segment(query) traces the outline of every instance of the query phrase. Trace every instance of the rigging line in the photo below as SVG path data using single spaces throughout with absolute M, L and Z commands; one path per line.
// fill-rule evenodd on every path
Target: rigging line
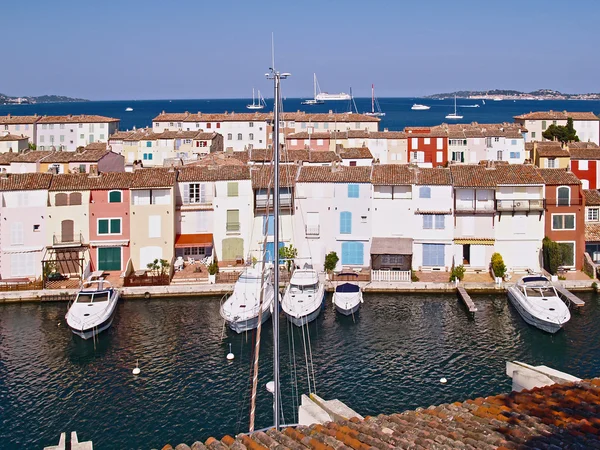
M 289 320 L 288 323 L 287 337 L 288 343 L 288 352 L 290 372 L 291 399 L 293 415 L 295 421 L 295 414 L 294 412 L 296 407 L 294 397 L 294 372 L 293 368 L 295 363 L 292 358 L 293 353 L 292 346 L 293 336 L 291 336 L 289 326 Z
M 289 321 L 287 321 L 288 331 L 288 338 L 291 339 L 291 343 L 292 351 L 290 355 L 290 359 L 292 360 L 290 373 L 292 384 L 292 397 L 293 413 L 294 421 L 296 421 L 296 406 L 299 406 L 298 389 L 298 384 L 297 365 L 296 361 L 297 359 L 295 347 L 295 339 L 294 332 L 295 326 Z
M 307 323 L 307 335 L 309 352 L 310 364 L 313 380 L 313 387 L 315 395 L 316 393 L 316 379 L 314 371 L 314 365 L 312 353 L 312 347 L 310 339 L 310 332 L 308 322 Z
M 305 337 L 304 324 L 302 318 L 301 321 L 302 337 L 305 360 L 306 367 L 307 373 L 308 389 L 310 395 L 311 391 L 311 385 L 310 372 L 309 365 L 308 361 L 307 348 Z

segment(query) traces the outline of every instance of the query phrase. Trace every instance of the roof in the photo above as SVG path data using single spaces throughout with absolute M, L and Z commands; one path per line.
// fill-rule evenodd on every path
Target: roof
M 247 166 L 233 165 L 217 165 L 213 166 L 185 166 L 179 169 L 178 182 L 209 182 L 235 180 L 250 180 L 250 170 Z
M 0 124 L 34 124 L 39 120 L 41 116 L 36 115 L 24 116 L 26 115 L 20 116 L 14 116 L 9 114 L 5 116 L 0 116 Z
M 177 174 L 175 170 L 171 168 L 143 168 L 134 170 L 133 177 L 130 189 L 159 188 L 170 188 L 174 186 L 177 178 Z
M 243 112 L 241 113 L 232 112 L 216 113 L 191 113 L 187 112 L 179 113 L 167 113 L 163 112 L 154 118 L 152 122 L 212 122 L 235 121 L 272 121 L 273 114 L 256 112 L 252 113 Z M 362 114 L 346 113 L 334 113 L 331 111 L 328 113 L 308 113 L 301 111 L 295 112 L 285 112 L 281 113 L 281 121 L 288 121 L 311 122 L 379 122 L 380 118 L 368 116 Z
M 565 120 L 568 118 L 572 118 L 574 120 L 593 120 L 597 121 L 600 120 L 593 112 L 577 112 L 557 111 L 542 111 L 532 112 L 525 114 L 514 116 L 514 119 L 521 120 Z
M 600 223 L 586 223 L 585 226 L 585 241 L 588 242 L 600 242 Z
M 599 448 L 600 441 L 600 379 L 590 379 L 572 383 L 556 384 L 533 389 L 418 409 L 397 414 L 368 416 L 362 420 L 355 417 L 348 420 L 340 419 L 329 423 L 285 428 L 279 431 L 273 429 L 246 434 L 238 434 L 235 438 L 226 435 L 219 441 L 210 437 L 204 444 L 211 449 L 235 449 L 239 450 L 270 449 L 355 449 L 359 450 L 403 448 L 427 449 L 444 448 L 510 449 L 517 448 Z M 199 449 L 206 448 L 202 443 L 196 443 L 191 448 Z M 173 450 L 169 444 L 162 450 Z
M 545 168 L 543 169 L 537 169 L 538 172 L 542 177 L 546 185 L 579 185 L 582 183 L 577 176 L 566 168 L 563 169 L 559 168 Z
M 486 187 L 493 188 L 497 185 L 494 175 L 494 169 L 489 169 L 481 165 L 451 165 L 450 170 L 452 177 L 452 182 L 455 187 L 484 188 Z
M 587 189 L 589 190 L 583 190 L 583 193 L 585 198 L 585 202 L 586 206 L 600 206 L 600 190 L 593 190 Z
M 600 160 L 600 147 L 593 147 L 581 148 L 573 147 L 569 143 L 569 152 L 572 160 Z
M 15 141 L 26 140 L 30 139 L 27 136 L 21 135 L 5 134 L 7 135 L 0 135 L 0 141 Z
M 14 162 L 37 162 L 41 161 L 45 158 L 54 153 L 53 151 L 26 151 L 22 153 L 16 154 L 15 153 L 15 157 L 11 160 Z
M 372 240 L 370 252 L 373 255 L 381 255 L 385 254 L 392 255 L 412 255 L 413 251 L 413 238 L 393 238 L 373 237 Z
M 187 162 L 184 167 L 201 166 L 213 166 L 218 165 L 225 166 L 223 165 L 245 166 L 248 161 L 248 152 L 213 152 L 205 155 L 194 161 Z
M 107 149 L 108 144 L 105 142 L 96 142 L 88 144 L 84 148 L 84 150 L 102 150 L 106 151 Z
M 260 166 L 256 166 L 251 169 L 252 189 L 262 189 L 273 188 L 274 183 L 273 180 L 273 165 L 262 165 Z M 292 164 L 280 165 L 280 187 L 292 187 L 295 185 L 298 166 Z
M 52 178 L 52 174 L 46 173 L 2 173 L 0 176 L 0 191 L 32 190 L 42 190 L 49 189 Z
M 417 172 L 417 176 L 416 185 L 452 185 L 450 170 L 446 168 L 420 168 L 415 172 Z
M 383 185 L 387 186 L 394 185 L 413 185 L 416 181 L 416 175 L 414 170 L 410 169 L 408 165 L 392 164 L 381 165 L 377 164 L 373 166 L 372 177 L 372 185 Z
M 88 174 L 63 174 L 53 175 L 49 191 L 73 191 L 96 190 L 121 189 L 128 189 L 131 185 L 133 178 L 133 173 L 129 172 L 105 172 L 95 176 Z
M 372 167 L 368 166 L 345 166 L 339 165 L 337 166 L 302 166 L 299 173 L 297 182 L 308 183 L 370 183 Z
M 63 116 L 44 116 L 38 119 L 38 124 L 71 123 L 101 123 L 120 122 L 120 119 L 97 115 L 67 115 Z
M 373 155 L 367 147 L 362 147 L 358 148 L 344 148 L 340 150 L 339 154 L 342 159 L 373 159 Z
M 110 153 L 117 154 L 113 152 L 105 149 L 95 149 L 90 150 L 86 150 L 82 152 L 56 151 L 52 152 L 41 161 L 44 163 L 65 163 L 88 162 L 97 162 Z
M 329 139 L 332 137 L 330 132 L 315 132 L 310 134 L 306 131 L 299 131 L 301 132 L 292 133 L 288 134 L 285 138 L 286 140 L 295 139 Z
M 497 185 L 544 185 L 544 180 L 537 170 L 533 165 L 525 164 L 507 164 L 503 165 L 496 165 L 494 173 Z
M 571 156 L 568 150 L 564 149 L 560 146 L 560 142 L 558 146 L 554 145 L 550 146 L 538 146 L 537 153 L 539 157 L 563 157 L 567 158 Z

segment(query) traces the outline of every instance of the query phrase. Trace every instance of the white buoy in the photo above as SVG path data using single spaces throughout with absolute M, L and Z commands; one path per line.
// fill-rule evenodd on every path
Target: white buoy
M 139 375 L 141 371 L 139 368 L 139 364 L 137 359 L 136 362 L 136 366 L 132 371 L 133 375 Z
M 273 393 L 274 393 L 275 388 L 274 381 L 270 381 L 266 383 L 266 388 L 268 392 Z
M 231 342 L 229 345 L 229 352 L 226 357 L 228 361 L 229 359 L 230 361 L 234 359 L 235 357 L 231 350 Z
M 440 379 L 440 383 L 442 384 L 446 384 L 447 383 L 447 379 L 443 377 Z

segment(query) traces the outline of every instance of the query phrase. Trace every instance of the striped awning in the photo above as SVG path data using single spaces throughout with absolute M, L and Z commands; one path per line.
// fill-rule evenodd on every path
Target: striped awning
M 452 215 L 452 210 L 424 210 L 416 209 L 414 213 L 416 215 Z
M 466 244 L 475 245 L 486 245 L 490 246 L 495 244 L 495 239 L 491 238 L 455 238 L 453 243 L 460 245 L 468 245 Z

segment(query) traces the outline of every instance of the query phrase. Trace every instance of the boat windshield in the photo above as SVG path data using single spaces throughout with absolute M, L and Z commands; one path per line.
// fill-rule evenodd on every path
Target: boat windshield
M 260 275 L 256 276 L 257 275 L 248 275 L 242 274 L 237 280 L 241 283 L 260 283 L 261 279 Z
M 554 289 L 551 287 L 535 287 L 537 288 L 530 287 L 526 287 L 526 295 L 529 297 L 535 297 L 539 298 L 544 297 L 552 297 L 556 296 Z
M 80 293 L 77 298 L 77 303 L 91 303 L 109 301 L 109 292 L 101 292 L 99 293 Z
M 312 285 L 291 285 L 290 288 L 290 292 L 293 294 L 301 294 L 299 293 L 311 294 L 316 292 L 318 287 L 318 284 L 314 284 Z

